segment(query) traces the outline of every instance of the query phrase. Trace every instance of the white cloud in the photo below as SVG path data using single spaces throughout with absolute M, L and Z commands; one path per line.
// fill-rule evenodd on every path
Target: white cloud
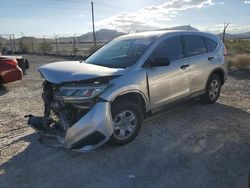
M 167 9 L 182 10 L 184 10 L 192 8 L 201 8 L 205 6 L 206 5 L 213 5 L 215 4 L 211 1 L 213 0 L 174 0 L 164 3 L 163 7 Z
M 225 4 L 225 2 L 221 2 L 218 4 L 223 5 Z
M 250 1 L 244 1 L 245 4 L 250 4 Z
M 81 18 L 85 18 L 87 16 L 82 14 L 77 17 Z
M 137 11 L 133 12 L 125 12 L 115 16 L 106 19 L 100 20 L 96 22 L 97 27 L 103 27 L 107 28 L 114 29 L 125 32 L 132 32 L 138 30 L 140 31 L 166 27 L 166 23 L 176 17 L 179 13 L 181 11 L 193 8 L 201 8 L 206 6 L 210 6 L 214 5 L 213 0 L 172 0 L 159 5 L 153 5 L 147 6 Z

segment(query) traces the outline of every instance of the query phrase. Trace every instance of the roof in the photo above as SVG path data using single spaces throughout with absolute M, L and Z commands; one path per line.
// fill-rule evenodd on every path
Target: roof
M 125 35 L 118 37 L 119 38 L 129 39 L 138 38 L 146 38 L 144 37 L 152 38 L 150 37 L 157 38 L 167 34 L 183 34 L 181 35 L 190 34 L 198 34 L 202 36 L 208 36 L 213 38 L 215 39 L 219 38 L 214 35 L 210 33 L 200 32 L 201 31 L 181 30 L 160 30 L 156 31 L 148 31 L 136 33 Z
M 124 36 L 124 38 L 128 37 L 131 38 L 136 37 L 134 38 L 147 37 L 158 37 L 166 34 L 175 33 L 183 33 L 181 34 L 188 33 L 201 33 L 198 31 L 191 31 L 175 30 L 160 30 L 156 31 L 149 31 L 141 32 L 130 34 L 124 35 L 118 38 L 123 38 Z

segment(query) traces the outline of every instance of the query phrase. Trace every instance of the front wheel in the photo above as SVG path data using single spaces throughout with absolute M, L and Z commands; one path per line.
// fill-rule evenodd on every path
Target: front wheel
M 212 104 L 216 102 L 220 95 L 221 87 L 222 83 L 221 85 L 221 80 L 219 76 L 216 74 L 212 74 L 214 75 L 211 75 L 207 83 L 206 87 L 206 91 L 205 95 L 201 97 L 201 101 L 206 104 Z
M 121 100 L 112 105 L 112 111 L 111 109 L 112 114 L 114 131 L 112 136 L 111 137 L 111 142 L 115 144 L 120 145 L 126 144 L 133 140 L 136 137 L 140 130 L 143 117 L 143 114 L 141 108 L 136 104 L 130 101 L 126 100 Z

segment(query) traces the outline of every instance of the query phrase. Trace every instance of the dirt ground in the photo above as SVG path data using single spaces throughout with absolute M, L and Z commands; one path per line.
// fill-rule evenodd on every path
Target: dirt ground
M 8 84 L 0 89 L 0 188 L 32 188 L 36 187 L 40 188 L 97 187 L 165 187 L 170 188 L 174 187 L 181 188 L 185 187 L 196 188 L 247 188 L 250 165 L 250 72 L 237 71 L 230 75 L 223 88 L 221 96 L 218 102 L 212 105 L 204 105 L 196 100 L 187 101 L 145 120 L 141 131 L 136 139 L 131 143 L 121 147 L 117 147 L 107 144 L 92 153 L 81 154 L 58 148 L 46 147 L 38 142 L 38 135 L 34 133 L 32 129 L 27 126 L 24 116 L 31 113 L 37 115 L 42 115 L 41 85 L 42 81 L 37 70 L 38 66 L 47 63 L 64 59 L 45 56 L 28 56 L 30 68 L 23 80 Z

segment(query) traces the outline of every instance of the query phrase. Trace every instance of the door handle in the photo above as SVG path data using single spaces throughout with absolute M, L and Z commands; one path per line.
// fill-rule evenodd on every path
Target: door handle
M 213 56 L 209 56 L 208 59 L 210 61 L 214 59 L 214 57 Z
M 188 67 L 189 67 L 189 64 L 184 64 L 183 66 L 182 64 L 180 68 L 184 70 Z

